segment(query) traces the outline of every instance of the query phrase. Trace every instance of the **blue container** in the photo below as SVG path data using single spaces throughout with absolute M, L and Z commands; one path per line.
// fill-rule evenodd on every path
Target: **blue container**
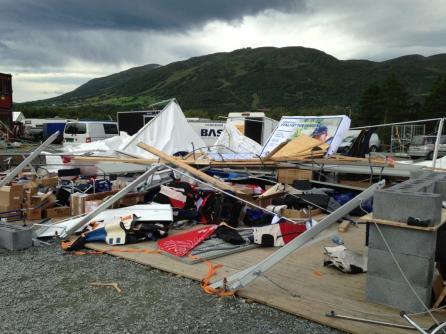
M 52 143 L 57 144 L 58 144 L 62 142 L 65 125 L 67 123 L 63 122 L 54 122 L 50 123 L 44 123 L 43 126 L 43 140 L 45 140 L 51 136 L 53 134 L 58 131 L 59 131 L 59 135 L 57 139 Z

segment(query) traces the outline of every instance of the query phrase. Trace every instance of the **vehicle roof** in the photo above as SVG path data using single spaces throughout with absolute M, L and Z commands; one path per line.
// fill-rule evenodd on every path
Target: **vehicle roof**
M 104 123 L 117 124 L 117 122 L 113 121 L 85 121 L 79 120 L 81 121 L 70 121 L 66 123 L 102 123 L 100 124 Z

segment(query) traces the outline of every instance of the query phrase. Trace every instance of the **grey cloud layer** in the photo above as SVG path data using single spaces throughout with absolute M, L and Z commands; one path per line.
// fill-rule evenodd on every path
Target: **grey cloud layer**
M 193 26 L 198 26 L 212 20 L 235 21 L 246 15 L 253 15 L 268 9 L 283 11 L 293 11 L 305 7 L 300 0 L 179 0 L 68 0 L 2 0 L 1 26 L 19 26 L 31 26 L 38 29 L 56 28 L 69 29 L 102 29 L 135 30 L 145 29 L 152 30 L 169 30 L 186 29 Z

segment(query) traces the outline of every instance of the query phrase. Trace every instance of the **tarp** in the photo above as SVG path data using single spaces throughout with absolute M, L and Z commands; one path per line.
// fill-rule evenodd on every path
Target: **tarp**
M 149 204 L 145 204 L 135 205 L 127 207 L 115 209 L 109 209 L 102 212 L 82 227 L 77 230 L 77 232 L 81 231 L 84 227 L 94 221 L 99 223 L 100 225 L 118 221 L 123 217 L 134 214 L 141 220 L 164 221 L 169 221 L 173 220 L 173 214 L 172 207 L 168 204 L 162 204 L 153 203 Z M 75 218 L 68 219 L 59 223 L 46 225 L 40 228 L 36 231 L 36 235 L 38 238 L 49 237 L 53 237 L 57 231 L 58 236 L 65 237 L 65 231 L 76 225 L 83 217 L 77 217 Z
M 119 151 L 133 156 L 145 158 L 155 158 L 155 156 L 137 146 L 138 143 L 144 143 L 154 147 L 170 155 L 182 151 L 190 152 L 196 149 L 205 147 L 206 145 L 199 135 L 193 129 L 187 121 L 179 105 L 172 99 L 160 113 L 130 138 L 130 140 L 120 147 Z
M 327 154 L 329 155 L 336 152 L 339 145 L 342 141 L 349 129 L 351 121 L 350 118 L 344 115 L 340 115 L 336 116 L 286 116 L 282 117 L 278 125 L 264 146 L 261 152 L 261 156 L 265 156 L 281 143 L 289 139 L 297 138 L 301 134 L 305 134 L 326 143 L 330 144 Z
M 226 147 L 235 152 L 240 153 L 244 153 L 259 154 L 262 148 L 260 144 L 249 138 L 243 135 L 235 126 L 234 122 L 228 119 L 224 129 L 217 140 L 215 144 L 217 146 L 221 145 Z
M 125 132 L 121 132 L 119 136 L 114 136 L 103 140 L 95 141 L 89 143 L 85 143 L 74 145 L 73 144 L 65 145 L 63 149 L 64 153 L 68 153 L 78 155 L 85 153 L 95 152 L 102 155 L 113 155 L 117 149 L 125 145 L 130 141 L 131 137 Z

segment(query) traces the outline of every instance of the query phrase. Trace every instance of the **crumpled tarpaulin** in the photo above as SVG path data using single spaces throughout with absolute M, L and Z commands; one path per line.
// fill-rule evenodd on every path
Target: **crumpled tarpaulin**
M 367 272 L 367 257 L 358 253 L 352 251 L 348 249 L 345 246 L 341 245 L 340 246 L 330 247 L 324 247 L 324 266 L 333 266 L 346 273 L 360 273 Z

